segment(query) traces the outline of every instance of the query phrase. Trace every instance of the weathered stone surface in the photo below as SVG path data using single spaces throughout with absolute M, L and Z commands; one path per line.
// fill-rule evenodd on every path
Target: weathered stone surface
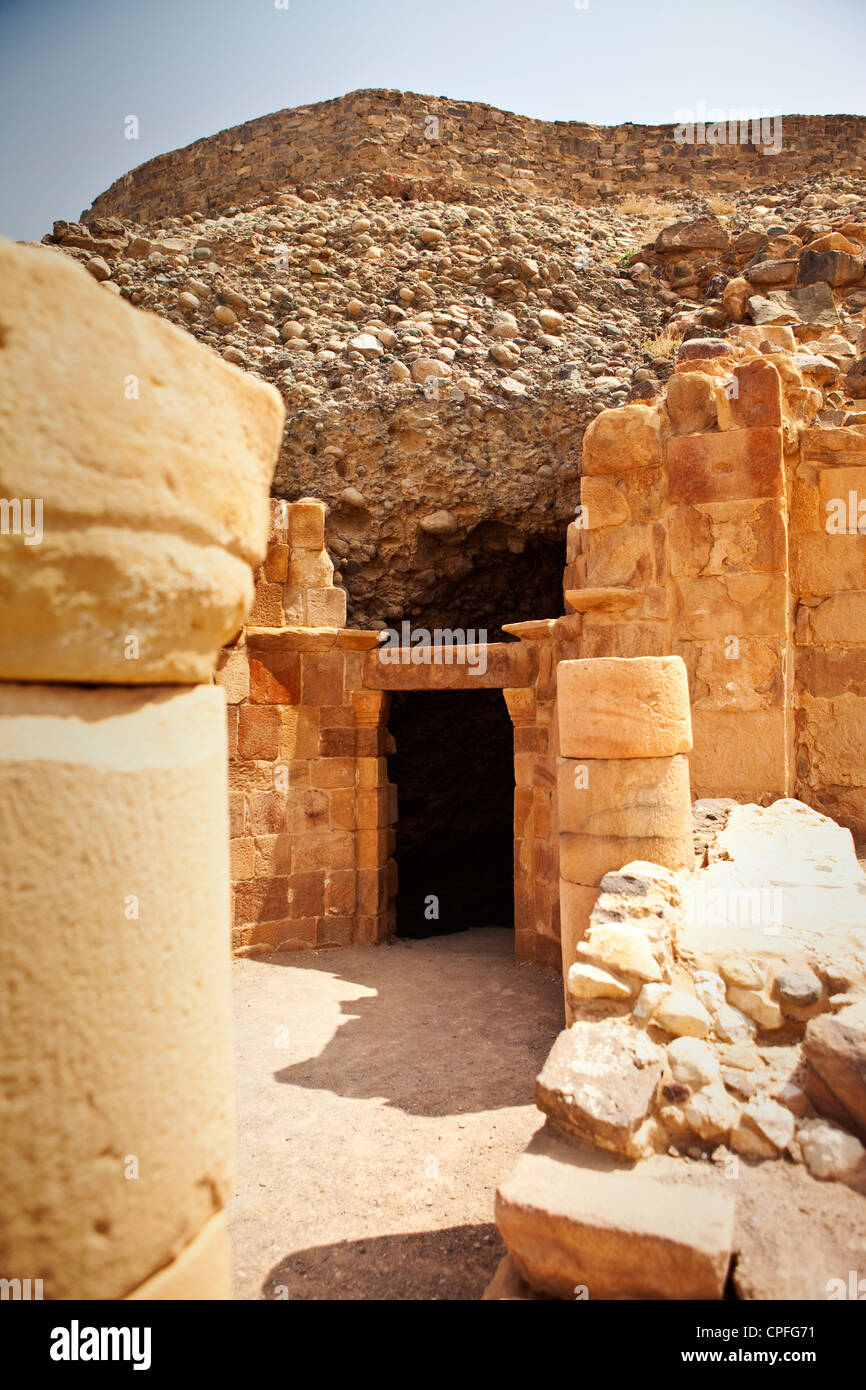
M 788 314 L 793 321 L 823 327 L 833 327 L 838 323 L 839 319 L 831 289 L 826 283 L 819 282 L 807 287 L 797 289 L 769 291 L 768 299 L 777 311 Z
M 573 1300 L 580 1288 L 588 1299 L 720 1299 L 731 1255 L 735 1196 L 724 1180 L 683 1182 L 671 1159 L 648 1175 L 642 1166 L 629 1172 L 594 1152 L 566 1142 L 545 1128 L 538 1134 L 496 1195 L 496 1222 L 519 1272 L 539 1291 L 558 1298 Z
M 7 387 L 0 401 L 0 492 L 6 498 L 39 498 L 44 511 L 42 541 L 30 545 L 24 536 L 7 536 L 0 552 L 0 592 L 6 617 L 0 635 L 0 673 L 5 679 L 136 684 L 194 682 L 208 679 L 219 649 L 239 628 L 253 597 L 251 568 L 263 558 L 269 529 L 268 490 L 282 432 L 283 408 L 277 392 L 210 355 L 180 329 L 106 295 L 83 270 L 48 250 L 1 243 L 0 258 L 4 288 L 2 356 Z
M 662 972 L 654 955 L 648 938 L 638 927 L 625 923 L 591 923 L 587 939 L 578 945 L 578 953 L 602 965 L 620 970 L 645 982 L 662 980 Z
M 837 971 L 861 985 L 866 981 L 866 878 L 857 860 L 850 832 L 801 802 L 786 797 L 768 807 L 740 806 L 731 810 L 725 829 L 718 836 L 716 850 L 719 856 L 696 876 L 701 888 L 686 899 L 691 905 L 677 929 L 677 952 L 692 969 L 720 969 L 728 956 L 748 957 L 766 965 L 766 980 L 783 959 L 787 968 L 806 968 L 823 975 Z M 762 1007 L 778 1004 L 768 995 Z
M 688 1036 L 680 1036 L 667 1046 L 667 1056 L 671 1071 L 675 1080 L 696 1090 L 718 1079 L 720 1073 L 718 1060 L 710 1047 L 699 1038 Z
M 630 998 L 634 990 L 610 971 L 590 963 L 577 962 L 568 969 L 567 986 L 569 995 L 576 1000 L 587 1000 L 601 998 L 621 1000 Z
M 819 1180 L 838 1179 L 844 1181 L 852 1177 L 861 1169 L 866 1152 L 862 1143 L 854 1136 L 823 1119 L 807 1119 L 798 1127 L 796 1138 L 810 1172 Z
M 683 1120 L 702 1142 L 726 1142 L 739 1121 L 740 1108 L 726 1090 L 720 1080 L 709 1084 L 693 1095 L 682 1107 Z
M 656 252 L 662 254 L 678 251 L 697 250 L 726 250 L 730 243 L 730 236 L 716 217 L 704 217 L 691 220 L 679 221 L 663 229 L 659 234 L 655 243 Z
M 803 1052 L 808 1062 L 804 1084 L 806 1091 L 818 1109 L 825 1109 L 822 1103 L 824 1092 L 814 1084 L 816 1077 L 838 1102 L 833 1117 L 848 1125 L 866 1140 L 866 1019 L 862 1010 L 848 1009 L 835 1016 L 822 1015 L 808 1022 L 803 1042 Z
M 751 1153 L 755 1156 L 774 1157 L 786 1149 L 794 1137 L 795 1119 L 791 1111 L 774 1100 L 766 1097 L 756 1097 L 749 1100 L 741 1113 L 739 1125 L 732 1137 L 733 1147 L 743 1153 Z M 757 1136 L 759 1144 L 750 1143 L 750 1136 Z
M 781 497 L 784 492 L 781 437 L 775 429 L 758 426 L 749 429 L 733 430 L 716 433 L 674 436 L 667 441 L 666 449 L 669 471 L 669 494 L 671 501 L 688 503 L 721 502 L 743 498 L 762 498 Z
M 684 823 L 688 823 L 690 801 L 687 757 L 680 754 L 669 758 L 559 759 L 557 763 L 559 822 L 562 830 L 603 837 L 642 836 L 664 839 L 681 834 Z M 614 867 L 619 868 L 630 856 L 624 855 Z
M 0 799 L 4 853 L 0 859 L 2 1012 L 0 1164 L 4 1175 L 0 1200 L 4 1271 L 38 1272 L 54 1299 L 118 1299 L 168 1265 L 229 1199 L 233 1161 L 228 933 L 229 876 L 224 697 L 216 687 L 127 689 L 0 683 Z M 138 1156 L 140 1182 L 124 1178 L 125 1155 Z M 23 921 L 38 922 L 38 931 L 22 933 Z M 227 1272 L 223 1237 L 219 1263 L 213 1266 Z
M 615 411 L 602 411 L 588 428 L 584 437 L 582 471 L 587 476 L 626 473 L 635 469 L 658 465 L 661 461 L 663 430 L 661 415 L 656 408 L 640 404 L 634 404 Z
M 705 1038 L 710 1031 L 711 1017 L 704 1005 L 694 996 L 680 990 L 672 990 L 660 1001 L 653 1013 L 651 1022 L 675 1037 L 685 1036 L 699 1038 Z
M 626 758 L 667 757 L 688 751 L 692 744 L 686 669 L 679 656 L 629 659 L 611 658 L 561 662 L 558 671 L 558 710 L 561 752 L 567 757 Z
M 645 1144 L 640 1135 L 662 1073 L 664 1054 L 646 1035 L 624 1025 L 613 1023 L 578 1023 L 560 1033 L 536 1082 L 536 1103 L 561 1129 L 614 1152 L 638 1156 Z

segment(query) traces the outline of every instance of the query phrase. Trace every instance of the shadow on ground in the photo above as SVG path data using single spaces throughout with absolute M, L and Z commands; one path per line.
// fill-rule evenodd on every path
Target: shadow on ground
M 340 1004 L 343 1020 L 319 1054 L 276 1071 L 276 1081 L 353 1098 L 380 1098 L 414 1115 L 448 1115 L 533 1104 L 535 1078 L 562 1023 L 561 984 L 555 973 L 534 965 L 514 967 L 512 931 L 485 927 L 457 935 L 305 958 L 301 968 L 293 956 L 273 956 L 267 963 L 306 971 L 322 969 L 338 979 L 376 991 Z
M 289 1255 L 271 1270 L 262 1288 L 263 1298 L 296 1301 L 331 1300 L 479 1300 L 506 1249 L 494 1224 L 477 1224 L 417 1233 L 382 1236 L 310 1248 Z

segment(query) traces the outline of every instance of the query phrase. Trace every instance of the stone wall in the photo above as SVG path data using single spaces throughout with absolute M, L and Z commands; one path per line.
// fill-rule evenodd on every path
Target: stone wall
M 214 678 L 227 694 L 234 952 L 241 954 L 376 942 L 393 933 L 396 866 L 393 857 L 396 790 L 387 779 L 387 692 L 363 688 L 364 655 L 379 642 L 376 632 L 345 629 L 346 592 L 332 584 L 333 568 L 324 548 L 324 503 L 306 499 L 293 504 L 275 503 L 267 559 L 258 571 L 251 621 L 234 644 L 223 652 Z
M 351 179 L 361 174 L 379 175 L 395 194 L 415 181 L 438 183 L 440 196 L 452 185 L 499 188 L 528 193 L 553 192 L 588 201 L 626 192 L 670 194 L 675 188 L 721 190 L 804 177 L 839 159 L 852 172 L 866 168 L 866 118 L 853 116 L 781 116 L 782 147 L 775 155 L 751 144 L 677 144 L 673 125 L 600 127 L 577 122 L 542 122 L 481 104 L 386 90 L 369 90 L 303 108 L 288 109 L 243 124 L 151 160 L 122 177 L 94 201 L 92 213 L 141 220 L 254 205 L 280 189 L 302 188 L 313 181 Z
M 582 657 L 680 654 L 689 672 L 694 738 L 690 775 L 694 796 L 729 796 L 762 804 L 794 793 L 861 834 L 866 830 L 866 763 L 864 759 L 864 594 L 866 583 L 866 505 L 866 426 L 820 427 L 812 423 L 820 397 L 796 363 L 810 363 L 788 327 L 741 328 L 736 341 L 693 340 L 684 344 L 663 402 L 603 412 L 586 433 L 580 515 L 570 528 L 565 600 L 583 614 Z
M 866 753 L 863 732 L 866 727 L 866 424 L 844 428 L 811 428 L 801 431 L 792 484 L 792 590 L 796 598 L 794 638 L 795 678 L 796 795 L 862 834 L 866 831 Z
M 267 497 L 284 418 L 278 393 L 208 354 L 186 334 L 107 295 L 83 269 L 46 251 L 0 243 L 0 272 L 4 283 L 3 390 L 0 405 L 0 492 L 5 508 L 0 556 L 3 628 L 0 638 L 0 989 L 2 995 L 0 1267 L 4 1279 L 41 1280 L 44 1299 L 224 1299 L 231 1295 L 230 1251 L 223 1210 L 231 1191 L 234 1155 L 228 932 L 229 884 L 225 701 L 208 679 L 220 648 L 244 617 L 267 536 Z M 38 509 L 39 528 L 26 533 L 7 522 L 25 502 Z M 141 389 L 125 396 L 124 379 Z

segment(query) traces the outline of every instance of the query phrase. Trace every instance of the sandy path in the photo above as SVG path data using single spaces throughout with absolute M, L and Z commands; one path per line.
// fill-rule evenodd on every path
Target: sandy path
M 513 933 L 491 928 L 374 948 L 242 960 L 234 963 L 238 1171 L 229 1217 L 235 1253 L 235 1290 L 237 1298 L 457 1299 L 479 1297 L 503 1250 L 492 1221 L 493 1191 L 542 1119 L 533 1104 L 534 1079 L 562 1022 L 561 983 L 551 970 L 512 962 Z

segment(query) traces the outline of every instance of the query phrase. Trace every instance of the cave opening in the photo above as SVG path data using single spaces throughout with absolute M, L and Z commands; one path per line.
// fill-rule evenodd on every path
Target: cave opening
M 389 757 L 389 779 L 398 786 L 396 855 L 398 870 L 396 935 L 412 939 L 453 933 L 481 926 L 513 927 L 513 727 L 501 689 L 400 692 L 393 694 L 389 725 L 397 750 Z

